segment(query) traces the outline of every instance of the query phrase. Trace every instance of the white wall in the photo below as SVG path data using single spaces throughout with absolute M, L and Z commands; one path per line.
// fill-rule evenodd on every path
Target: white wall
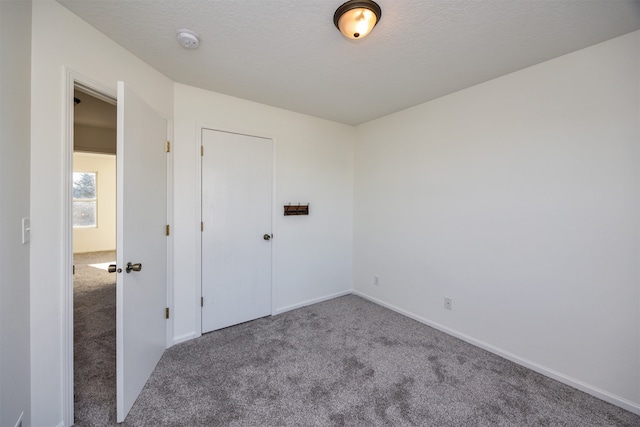
M 635 411 L 640 411 L 639 248 L 639 202 L 640 32 L 635 32 L 359 126 L 357 130 L 355 187 L 354 288 L 358 292 L 424 320 Z M 443 297 L 453 297 L 453 311 L 443 309 Z M 373 287 L 373 275 L 380 275 L 381 286 Z
M 174 337 L 178 342 L 200 334 L 198 271 L 196 260 L 200 239 L 199 206 L 197 202 L 199 151 L 197 140 L 200 125 L 206 125 L 214 129 L 240 132 L 251 135 L 271 137 L 275 142 L 275 224 L 273 246 L 274 283 L 274 312 L 278 313 L 300 305 L 350 291 L 352 282 L 353 137 L 353 128 L 324 120 L 183 85 L 176 83 L 174 95 L 175 102 L 174 153 L 175 275 L 175 308 Z M 283 205 L 289 203 L 310 203 L 310 216 L 283 217 Z
M 123 80 L 163 116 L 171 119 L 173 106 L 173 86 L 171 81 L 147 65 L 59 4 L 51 0 L 40 0 L 33 3 L 31 123 L 31 223 L 32 227 L 31 260 L 31 358 L 32 423 L 39 426 L 52 426 L 63 422 L 63 353 L 64 325 L 65 277 L 71 265 L 63 265 L 62 242 L 66 240 L 63 195 L 70 184 L 70 178 L 63 173 L 65 155 L 63 98 L 65 94 L 65 66 L 82 74 L 115 92 L 117 79 Z
M 73 153 L 73 172 L 87 172 L 96 173 L 97 181 L 96 185 L 97 195 L 97 227 L 73 228 L 73 252 L 76 253 L 115 250 L 116 244 L 116 155 L 90 153 Z
M 0 1 L 0 236 L 0 426 L 14 426 L 23 412 L 23 426 L 30 426 L 30 351 L 29 334 L 30 330 L 29 313 L 29 244 L 21 244 L 21 219 L 29 216 L 29 150 L 30 128 L 30 60 L 31 28 L 31 1 Z

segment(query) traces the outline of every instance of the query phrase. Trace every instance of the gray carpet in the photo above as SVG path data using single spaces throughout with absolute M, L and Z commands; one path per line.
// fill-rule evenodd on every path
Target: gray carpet
M 566 426 L 623 426 L 640 425 L 640 417 L 555 381 L 356 296 L 346 296 L 269 318 L 265 318 L 211 333 L 167 350 L 127 419 L 127 425 L 247 426 L 409 425 L 432 426 Z
M 167 350 L 125 421 L 125 426 L 315 426 L 346 425 L 368 426 L 385 425 L 456 426 L 640 426 L 640 417 L 358 297 L 347 296 L 272 317 L 268 317 L 211 333 Z M 115 375 L 101 371 L 115 368 L 113 348 L 101 342 L 102 333 L 95 333 L 96 344 L 86 347 L 97 351 L 109 347 L 107 360 L 91 375 L 104 389 L 101 396 L 94 387 L 97 410 L 80 411 L 76 400 L 77 425 L 113 425 L 115 418 Z
M 91 264 L 115 261 L 115 251 L 102 252 L 74 254 L 75 273 L 74 278 L 74 399 L 75 425 L 82 426 L 102 426 L 115 424 L 116 416 L 116 397 L 115 300 L 115 275 L 103 270 L 88 266 Z

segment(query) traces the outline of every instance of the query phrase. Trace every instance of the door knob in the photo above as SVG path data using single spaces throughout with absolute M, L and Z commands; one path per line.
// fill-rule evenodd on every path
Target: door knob
M 271 239 L 272 237 L 272 235 L 270 234 L 264 234 L 263 239 L 267 241 Z
M 142 265 L 141 263 L 132 264 L 131 262 L 128 262 L 126 268 L 126 272 L 129 273 L 132 271 L 136 271 L 137 272 L 141 271 Z
M 121 273 L 123 269 L 117 268 L 116 264 L 112 264 L 108 266 L 108 272 L 111 273 Z

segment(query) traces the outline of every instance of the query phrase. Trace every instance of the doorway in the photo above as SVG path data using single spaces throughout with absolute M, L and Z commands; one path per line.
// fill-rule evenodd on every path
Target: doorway
M 271 272 L 272 262 L 272 242 L 273 144 L 271 139 L 202 128 L 201 192 L 202 244 L 201 248 L 202 284 L 202 333 L 241 323 L 271 314 L 272 300 Z
M 116 150 L 116 263 L 107 268 L 115 273 L 116 295 L 115 313 L 116 381 L 116 422 L 123 422 L 167 346 L 167 320 L 169 316 L 167 268 L 169 261 L 168 187 L 169 149 L 167 119 L 161 116 L 122 81 L 117 82 L 117 97 L 102 95 L 112 91 L 92 88 L 101 87 L 70 71 L 68 76 L 66 149 L 67 159 L 64 167 L 70 183 L 64 195 L 67 238 L 64 243 L 66 266 L 66 278 L 65 321 L 66 327 L 65 346 L 64 387 L 65 425 L 74 425 L 74 380 L 73 299 L 72 258 L 73 254 L 72 211 L 72 180 L 74 120 L 74 88 L 80 88 L 85 92 L 110 103 L 117 99 Z
M 116 275 L 108 273 L 108 265 L 116 262 L 116 139 L 117 117 L 116 101 L 110 98 L 96 97 L 94 93 L 76 85 L 74 93 L 72 208 L 73 244 L 73 333 L 74 422 L 78 424 L 116 424 Z
M 69 183 L 64 198 L 65 237 L 64 241 L 65 285 L 64 313 L 65 319 L 63 383 L 64 425 L 74 425 L 74 362 L 73 269 L 72 184 L 74 125 L 74 89 L 78 88 L 90 95 L 114 104 L 117 98 L 116 151 L 116 264 L 107 267 L 116 274 L 116 420 L 122 423 L 167 346 L 169 310 L 168 276 L 169 254 L 168 194 L 169 182 L 168 167 L 170 163 L 167 119 L 159 114 L 122 81 L 117 81 L 117 92 L 72 71 L 67 74 L 66 154 L 63 169 Z

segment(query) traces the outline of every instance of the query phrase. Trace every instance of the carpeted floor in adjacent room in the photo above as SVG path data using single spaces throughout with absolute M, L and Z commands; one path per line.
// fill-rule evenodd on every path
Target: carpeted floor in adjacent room
M 125 426 L 317 426 L 346 425 L 369 426 L 384 425 L 459 426 L 640 426 L 640 417 L 356 296 L 346 296 L 272 317 L 265 318 L 210 333 L 167 350 L 125 421 Z M 116 368 L 113 345 L 103 341 L 105 331 L 100 327 L 86 337 L 96 342 L 85 348 L 96 353 L 90 359 L 96 368 L 75 378 L 78 391 L 84 389 L 81 383 L 84 379 L 98 381 L 91 398 L 100 410 L 79 410 L 79 395 L 76 401 L 77 425 L 115 425 L 115 377 L 115 373 L 101 372 Z M 114 312 L 111 304 L 105 304 L 106 311 Z M 93 359 L 105 357 L 104 363 Z M 103 301 L 102 295 L 94 300 Z
M 115 275 L 93 265 L 115 261 L 115 251 L 74 254 L 75 273 L 74 278 L 74 401 L 75 423 L 79 426 L 102 426 L 115 424 L 116 414 L 116 375 L 115 306 L 116 300 Z

